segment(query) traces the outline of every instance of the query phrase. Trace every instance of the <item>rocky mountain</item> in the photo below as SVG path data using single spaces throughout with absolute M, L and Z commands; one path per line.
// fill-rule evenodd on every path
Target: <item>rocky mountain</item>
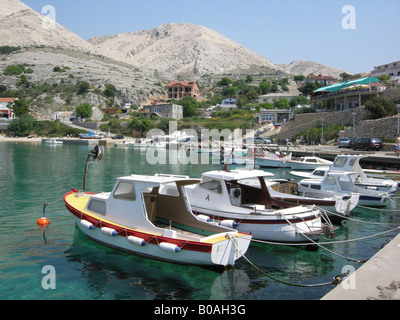
M 55 110 L 71 110 L 80 103 L 88 102 L 96 106 L 103 106 L 128 103 L 140 105 L 154 98 L 160 98 L 165 94 L 165 83 L 178 78 L 198 79 L 204 87 L 208 87 L 216 80 L 225 75 L 238 77 L 249 74 L 276 79 L 286 77 L 290 74 L 307 74 L 311 73 L 337 76 L 344 71 L 307 61 L 295 61 L 288 65 L 277 65 L 239 44 L 212 30 L 202 26 L 185 23 L 178 24 L 172 23 L 161 25 L 153 29 L 94 38 L 86 41 L 57 23 L 47 21 L 44 16 L 30 8 L 18 0 L 0 0 L 0 46 L 22 47 L 20 51 L 0 56 L 0 84 L 11 90 L 24 91 L 38 117 L 47 117 Z M 16 65 L 24 65 L 27 72 L 23 74 L 3 75 L 5 68 Z M 117 94 L 111 99 L 103 94 L 106 83 L 115 86 Z M 76 89 L 80 82 L 88 82 L 89 88 L 84 95 L 76 95 Z
M 336 78 L 340 78 L 340 74 L 346 71 L 332 67 L 327 66 L 316 62 L 300 60 L 296 60 L 288 64 L 280 64 L 278 65 L 288 73 L 295 75 L 302 75 L 306 76 L 312 73 L 316 75 L 320 74 L 326 76 L 331 76 Z M 347 72 L 348 74 L 352 73 Z
M 218 74 L 240 69 L 250 69 L 255 66 L 262 67 L 277 72 L 284 72 L 281 68 L 263 57 L 222 35 L 208 28 L 188 23 L 170 23 L 161 25 L 154 29 L 93 38 L 88 40 L 101 54 L 137 66 L 142 66 L 172 73 L 176 75 L 199 76 L 207 74 Z M 118 56 L 113 56 L 113 52 L 118 52 Z
M 162 97 L 165 93 L 165 84 L 171 79 L 171 75 L 143 68 L 136 68 L 130 65 L 99 56 L 95 56 L 77 51 L 60 48 L 29 48 L 3 56 L 0 60 L 0 84 L 13 91 L 24 92 L 25 99 L 29 99 L 31 108 L 35 117 L 48 119 L 53 111 L 73 110 L 79 104 L 86 102 L 96 106 L 123 105 L 127 103 L 138 105 Z M 13 75 L 3 75 L 4 70 L 9 66 L 24 65 L 25 73 Z M 104 93 L 107 84 L 113 85 L 116 90 L 116 95 L 108 98 Z M 81 83 L 88 83 L 86 94 L 78 94 L 78 88 Z
M 0 44 L 3 46 L 38 47 L 38 46 L 67 48 L 89 53 L 96 54 L 96 49 L 89 43 L 64 27 L 53 21 L 49 21 L 48 18 L 40 14 L 18 0 L 0 0 Z

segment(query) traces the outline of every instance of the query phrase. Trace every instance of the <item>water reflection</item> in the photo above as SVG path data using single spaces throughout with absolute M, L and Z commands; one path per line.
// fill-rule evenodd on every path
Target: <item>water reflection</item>
M 81 276 L 86 282 L 86 286 L 90 293 L 90 299 L 108 298 L 115 299 L 166 299 L 170 300 L 199 299 L 246 299 L 250 293 L 255 290 L 246 271 L 237 269 L 220 272 L 199 267 L 174 264 L 154 260 L 131 255 L 105 247 L 86 238 L 76 227 L 73 242 L 68 250 L 64 252 L 68 262 L 72 264 L 80 272 Z

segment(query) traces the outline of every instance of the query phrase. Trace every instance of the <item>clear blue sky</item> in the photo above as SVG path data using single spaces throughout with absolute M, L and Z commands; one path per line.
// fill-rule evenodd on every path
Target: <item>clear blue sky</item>
M 21 0 L 27 5 L 40 13 L 44 5 L 53 5 L 56 10 L 56 21 L 68 29 L 86 40 L 90 37 L 136 31 L 155 28 L 159 25 L 172 22 L 179 23 L 187 22 L 208 27 L 235 41 L 275 63 L 289 63 L 294 60 L 310 60 L 355 73 L 371 71 L 374 66 L 400 60 L 400 0 L 318 0 L 201 0 L 193 1 L 183 0 L 36 0 Z M 355 8 L 355 29 L 344 29 L 341 21 L 350 22 L 347 18 L 349 12 L 342 13 L 342 9 L 346 4 Z

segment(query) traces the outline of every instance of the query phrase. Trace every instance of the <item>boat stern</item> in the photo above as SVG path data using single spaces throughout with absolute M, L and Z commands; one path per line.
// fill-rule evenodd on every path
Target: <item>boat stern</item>
M 243 256 L 247 250 L 251 242 L 252 235 L 238 232 L 230 232 L 221 234 L 209 237 L 203 240 L 207 242 L 213 241 L 211 252 L 211 259 L 214 264 L 219 265 L 226 266 L 224 267 L 234 266 L 236 260 Z

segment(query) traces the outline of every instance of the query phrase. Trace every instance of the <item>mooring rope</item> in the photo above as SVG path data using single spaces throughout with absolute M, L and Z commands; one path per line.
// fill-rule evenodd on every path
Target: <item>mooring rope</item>
M 341 277 L 347 276 L 349 273 L 344 274 L 340 274 L 333 278 L 332 281 L 328 282 L 321 283 L 315 284 L 300 284 L 288 282 L 277 278 L 272 276 L 265 272 L 246 257 L 237 245 L 233 240 L 232 235 L 228 234 L 227 235 L 227 236 L 239 252 L 241 256 L 242 257 L 254 268 L 262 274 L 271 279 L 277 282 L 292 286 L 301 287 L 320 287 L 330 285 L 335 285 L 339 284 L 342 280 Z
M 368 259 L 366 260 L 362 260 L 350 258 L 335 252 L 319 244 L 309 237 L 296 226 L 295 226 L 288 220 L 284 217 L 288 223 L 290 225 L 298 232 L 312 243 L 325 250 L 333 254 L 343 258 L 347 260 L 348 261 L 352 261 L 358 263 L 362 263 L 368 261 Z
M 386 222 L 388 223 L 382 222 L 373 222 L 352 218 L 349 216 L 345 216 L 341 214 L 337 213 L 318 207 L 316 207 L 320 209 L 320 210 L 324 210 L 330 214 L 333 215 L 343 218 L 345 220 L 353 221 L 356 222 L 372 224 L 379 225 L 392 225 L 396 223 L 392 223 Z

